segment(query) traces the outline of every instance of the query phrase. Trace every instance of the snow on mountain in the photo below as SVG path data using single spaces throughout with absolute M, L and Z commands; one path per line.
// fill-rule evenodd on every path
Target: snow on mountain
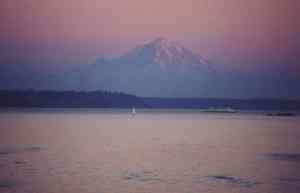
M 120 57 L 115 60 L 119 63 L 148 64 L 159 65 L 161 69 L 166 70 L 187 70 L 201 67 L 201 68 L 209 66 L 207 62 L 199 56 L 195 54 L 190 50 L 175 42 L 168 40 L 164 38 L 157 38 L 142 45 L 138 46 L 132 50 Z

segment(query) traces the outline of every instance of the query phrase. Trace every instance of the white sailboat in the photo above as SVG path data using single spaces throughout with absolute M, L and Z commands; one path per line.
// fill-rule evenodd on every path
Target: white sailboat
M 136 113 L 136 111 L 134 107 L 132 109 L 132 115 L 134 116 Z

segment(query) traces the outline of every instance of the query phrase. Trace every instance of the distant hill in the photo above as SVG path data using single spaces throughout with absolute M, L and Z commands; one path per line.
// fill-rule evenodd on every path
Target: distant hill
M 44 107 L 53 108 L 57 107 L 64 108 L 100 108 L 130 108 L 134 107 L 143 108 L 148 107 L 141 98 L 136 97 L 136 96 L 118 92 L 96 91 L 85 92 L 73 91 L 48 91 L 20 90 L 16 91 L 6 90 L 0 90 L 0 107 Z
M 202 109 L 212 111 L 217 111 L 222 109 L 226 110 L 227 109 L 241 110 L 246 111 L 252 110 L 257 111 L 300 111 L 300 101 L 298 100 L 269 99 L 233 99 L 211 98 L 170 98 L 148 97 L 143 98 L 144 103 L 153 108 L 159 108 L 174 109 L 178 108 L 185 109 Z

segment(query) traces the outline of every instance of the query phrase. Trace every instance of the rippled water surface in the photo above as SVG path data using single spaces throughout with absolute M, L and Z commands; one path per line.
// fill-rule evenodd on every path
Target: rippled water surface
M 299 116 L 291 117 L 281 117 L 250 114 L 227 114 L 180 111 L 176 112 L 161 111 L 139 112 L 133 116 L 125 110 L 121 111 L 76 110 L 38 110 L 34 111 L 1 111 L 0 116 L 0 192 L 83 193 L 198 193 L 258 192 L 263 193 L 300 193 L 300 121 Z

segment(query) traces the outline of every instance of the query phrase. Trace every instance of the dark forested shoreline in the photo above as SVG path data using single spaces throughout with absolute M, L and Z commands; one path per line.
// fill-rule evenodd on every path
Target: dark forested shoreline
M 0 107 L 38 107 L 57 108 L 55 107 L 64 108 L 121 108 L 142 107 L 148 107 L 144 103 L 142 99 L 133 95 L 126 94 L 121 92 L 97 91 L 91 91 L 87 92 L 79 91 L 53 91 L 19 90 L 0 90 Z
M 268 99 L 227 99 L 205 98 L 171 98 L 149 97 L 140 97 L 120 92 L 102 91 L 54 91 L 46 90 L 42 91 L 34 90 L 0 90 L 0 108 L 8 108 L 12 107 L 17 108 L 75 108 L 133 108 L 131 107 L 140 108 L 168 108 L 173 109 L 177 108 L 186 109 L 207 109 L 210 111 L 219 111 L 223 109 L 250 110 L 276 110 L 280 111 L 287 110 L 293 110 L 300 111 L 300 100 Z

